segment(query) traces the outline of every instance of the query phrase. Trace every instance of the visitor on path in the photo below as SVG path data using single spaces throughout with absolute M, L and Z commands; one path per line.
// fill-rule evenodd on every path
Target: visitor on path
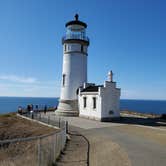
M 22 115 L 23 111 L 21 106 L 19 106 L 18 109 L 18 113 Z
M 27 108 L 28 113 L 30 113 L 31 109 L 31 107 L 28 103 Z
M 38 114 L 39 108 L 38 110 L 38 105 L 35 106 L 35 110 Z
M 31 115 L 31 118 L 34 119 L 34 111 L 32 110 L 30 111 Z
M 46 114 L 47 110 L 47 105 L 45 105 L 44 110 L 44 114 Z
M 34 110 L 34 107 L 32 103 L 31 106 L 31 110 Z

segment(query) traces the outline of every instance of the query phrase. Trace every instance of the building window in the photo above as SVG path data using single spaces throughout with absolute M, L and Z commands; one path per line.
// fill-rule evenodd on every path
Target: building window
M 64 77 L 62 79 L 62 83 L 64 87 L 65 85 L 65 79 L 66 75 L 64 73 L 62 77 Z
M 64 48 L 64 50 L 65 52 L 67 47 L 65 43 Z
M 93 109 L 96 109 L 96 97 L 93 97 Z
M 83 104 L 85 109 L 87 105 L 87 100 L 86 99 L 88 98 L 84 97 L 83 98 Z
M 82 44 L 81 47 L 81 52 L 85 51 L 83 50 L 84 48 Z

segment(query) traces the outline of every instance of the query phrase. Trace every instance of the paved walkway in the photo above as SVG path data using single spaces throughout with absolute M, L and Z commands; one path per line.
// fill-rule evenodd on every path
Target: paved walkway
M 125 130 L 121 130 L 121 128 L 113 127 L 106 127 L 108 128 L 93 129 L 81 132 L 88 137 L 91 141 L 92 145 L 93 143 L 94 138 L 99 138 L 98 144 L 105 142 L 106 146 L 100 147 L 102 152 L 106 150 L 105 148 L 109 148 L 108 152 L 111 151 L 112 146 L 108 144 L 108 147 L 107 145 L 110 141 L 119 145 L 122 152 L 117 155 L 124 157 L 125 162 L 131 163 L 131 165 L 136 166 L 165 166 L 166 164 L 166 145 L 162 145 L 157 142 L 154 141 L 141 136 L 141 135 L 132 134 L 128 132 L 125 132 Z M 106 160 L 107 160 L 106 156 L 103 155 L 102 157 L 100 156 L 95 159 L 100 159 L 100 157 Z M 98 149 L 99 150 L 101 150 L 96 147 L 94 147 L 94 151 Z M 99 165 L 102 165 L 101 161 L 99 161 Z M 108 164 L 104 161 L 104 165 Z M 122 165 L 126 165 L 124 162 Z M 107 157 L 109 158 L 108 154 Z M 93 163 L 93 162 L 94 161 L 90 162 Z
M 76 131 L 82 134 L 87 137 L 90 143 L 90 166 L 131 166 L 129 165 L 136 166 L 166 166 L 166 130 L 155 130 L 150 127 L 139 127 L 138 125 L 134 124 L 109 123 L 105 123 L 81 118 L 77 117 L 67 117 L 66 120 L 68 120 L 70 127 L 70 131 Z M 79 151 L 77 151 L 80 157 L 82 151 L 82 155 L 85 155 L 86 149 Z M 71 153 L 74 154 L 73 158 L 76 157 L 75 153 Z M 52 118 L 55 115 L 51 115 Z
M 56 166 L 87 166 L 87 153 L 88 147 L 87 143 L 83 137 L 78 135 L 71 135 L 71 140 L 69 141 L 68 142 L 66 147 L 64 151 L 59 160 L 56 164 L 58 165 Z
M 68 121 L 69 125 L 80 128 L 85 129 L 101 128 L 105 127 L 120 126 L 125 124 L 116 123 L 102 122 L 101 122 L 93 120 L 91 120 L 79 117 L 60 117 L 60 118 Z M 50 119 L 54 120 L 54 118 L 55 114 L 51 112 L 51 114 L 49 111 L 46 115 L 46 116 L 50 116 Z

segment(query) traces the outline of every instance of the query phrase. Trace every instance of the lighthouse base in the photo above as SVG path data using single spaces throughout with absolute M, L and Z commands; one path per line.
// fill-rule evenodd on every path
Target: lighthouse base
M 59 103 L 58 108 L 55 112 L 56 115 L 59 116 L 79 116 L 78 105 L 78 100 L 60 100 Z

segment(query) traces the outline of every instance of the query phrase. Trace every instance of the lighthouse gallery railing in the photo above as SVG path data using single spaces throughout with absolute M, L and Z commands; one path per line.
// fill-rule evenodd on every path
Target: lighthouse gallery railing
M 89 38 L 86 36 L 85 36 L 78 34 L 68 34 L 66 35 L 62 38 L 62 42 L 63 41 L 70 39 L 74 39 L 83 40 L 89 42 Z

